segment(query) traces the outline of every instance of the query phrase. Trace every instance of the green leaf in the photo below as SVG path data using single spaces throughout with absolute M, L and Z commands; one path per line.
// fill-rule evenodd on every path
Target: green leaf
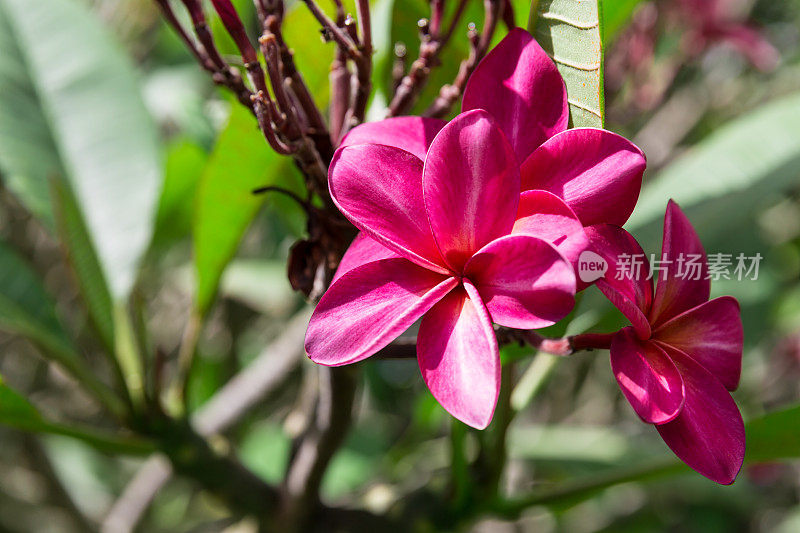
M 157 131 L 145 109 L 132 65 L 114 38 L 83 5 L 75 0 L 0 0 L 0 27 L 3 58 L 0 62 L 0 144 L 7 147 L 0 156 L 0 166 L 12 177 L 9 185 L 33 212 L 49 218 L 52 210 L 47 201 L 47 180 L 64 176 L 68 181 L 89 229 L 90 240 L 114 298 L 120 300 L 126 298 L 135 280 L 138 263 L 150 239 L 160 177 Z
M 37 409 L 25 398 L 4 384 L 0 377 L 0 424 L 22 429 L 32 430 L 42 426 L 43 422 L 42 418 Z
M 55 216 L 61 240 L 66 246 L 69 261 L 72 266 L 81 294 L 100 339 L 108 350 L 113 350 L 114 342 L 113 302 L 105 277 L 87 231 L 86 226 L 75 199 L 67 184 L 62 181 L 53 181 L 51 190 L 54 202 Z
M 27 336 L 55 348 L 61 353 L 74 352 L 74 348 L 56 316 L 54 303 L 46 292 L 38 277 L 18 254 L 5 244 L 0 243 L 0 329 Z
M 252 191 L 258 187 L 277 184 L 292 189 L 298 186 L 292 183 L 294 175 L 288 167 L 291 160 L 272 151 L 259 132 L 255 119 L 242 106 L 234 105 L 227 125 L 219 138 L 199 183 L 197 192 L 193 225 L 194 259 L 196 278 L 195 306 L 200 314 L 204 314 L 212 304 L 217 292 L 222 273 L 234 255 L 246 230 L 265 201 L 265 195 L 254 195 Z
M 17 392 L 3 383 L 0 377 L 0 424 L 28 432 L 54 434 L 70 437 L 84 442 L 103 452 L 137 455 L 145 455 L 154 452 L 154 446 L 146 441 L 110 435 L 93 430 L 70 426 L 63 424 L 52 422 L 42 417 L 38 410 L 25 398 Z
M 566 84 L 570 109 L 571 125 L 575 127 L 603 127 L 604 118 L 603 65 L 603 50 L 600 0 L 533 0 L 528 28 L 539 43 L 554 60 Z
M 625 26 L 638 5 L 643 1 L 641 0 L 616 0 L 603 3 L 602 8 L 602 22 L 604 43 L 607 47 Z
M 653 459 L 639 464 L 629 464 L 616 468 L 612 468 L 596 475 L 568 482 L 554 488 L 545 488 L 535 491 L 524 497 L 510 501 L 499 502 L 496 510 L 503 515 L 515 516 L 530 506 L 551 504 L 561 506 L 573 505 L 593 496 L 603 489 L 623 483 L 640 482 L 671 475 L 688 473 L 692 471 L 675 457 L 670 455 Z M 800 405 L 795 405 L 776 412 L 769 413 L 751 420 L 745 424 L 746 442 L 745 464 L 769 462 L 800 458 L 800 436 L 796 430 L 800 425 Z
M 747 425 L 747 439 L 746 462 L 765 462 L 786 459 L 793 459 L 800 458 L 800 433 L 798 429 L 800 425 L 800 404 L 785 409 L 767 414 L 750 421 Z
M 44 357 L 57 363 L 70 373 L 114 413 L 119 414 L 122 408 L 119 400 L 110 389 L 96 379 L 62 326 L 56 314 L 55 305 L 36 274 L 16 252 L 4 244 L 0 242 L 0 329 L 27 338 L 39 348 Z
M 701 229 L 704 241 L 726 236 L 735 237 L 734 224 L 751 225 L 755 212 L 770 195 L 795 185 L 797 175 L 797 166 L 800 162 L 800 93 L 796 93 L 758 109 L 727 124 L 693 147 L 653 178 L 643 191 L 627 227 L 637 230 L 637 234 L 657 241 L 667 200 L 673 198 L 681 205 L 695 226 Z
M 162 249 L 175 242 L 188 236 L 191 232 L 193 200 L 195 196 L 198 182 L 205 166 L 208 156 L 200 146 L 186 139 L 172 143 L 168 150 L 164 181 L 156 217 L 155 229 L 151 246 Z

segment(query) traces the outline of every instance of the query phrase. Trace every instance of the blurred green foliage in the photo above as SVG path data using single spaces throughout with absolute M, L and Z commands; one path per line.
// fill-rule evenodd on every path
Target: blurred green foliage
M 148 454 L 155 445 L 114 429 L 116 415 L 129 401 L 122 383 L 144 395 L 158 389 L 157 362 L 174 359 L 190 310 L 204 318 L 186 403 L 193 414 L 284 330 L 301 303 L 288 287 L 284 266 L 289 245 L 305 230 L 302 210 L 280 194 L 252 195 L 254 188 L 274 184 L 301 194 L 303 180 L 289 160 L 270 152 L 250 115 L 208 81 L 150 3 L 133 0 L 0 0 L 0 304 L 0 375 L 0 422 L 12 428 L 71 437 L 43 438 L 43 456 L 18 431 L 0 431 L 0 530 L 42 530 L 42 517 L 48 517 L 48 531 L 84 531 L 85 521 L 98 524 L 141 463 L 119 456 Z M 735 295 L 742 304 L 747 344 L 741 389 L 735 395 L 748 421 L 748 464 L 734 487 L 721 488 L 680 467 L 650 428 L 640 423 L 621 399 L 604 354 L 578 354 L 567 361 L 510 346 L 503 351 L 504 364 L 518 377 L 509 402 L 515 416 L 506 445 L 509 458 L 500 490 L 509 497 L 494 510 L 516 526 L 480 523 L 481 532 L 513 527 L 523 531 L 794 531 L 800 517 L 796 460 L 800 455 L 800 387 L 800 146 L 799 3 L 760 1 L 752 8 L 753 19 L 783 52 L 782 65 L 772 73 L 755 72 L 727 48 L 715 47 L 681 69 L 665 95 L 668 100 L 686 90 L 710 95 L 701 109 L 673 99 L 669 118 L 688 124 L 647 176 L 641 200 L 629 226 L 648 252 L 658 253 L 665 200 L 675 198 L 688 213 L 709 252 L 763 254 L 760 280 L 714 283 L 714 293 Z M 415 361 L 365 361 L 356 423 L 323 480 L 323 499 L 383 512 L 406 500 L 425 513 L 428 491 L 445 488 L 452 475 L 450 420 L 421 383 Z M 219 449 L 232 449 L 255 474 L 274 484 L 282 479 L 312 366 L 303 362 L 235 427 L 210 440 Z M 375 89 L 369 116 L 379 118 L 391 94 L 395 43 L 402 41 L 412 62 L 419 43 L 417 20 L 430 14 L 425 0 L 378 0 L 374 3 Z M 141 527 L 144 532 L 228 527 L 229 513 L 198 486 L 179 477 L 159 492 Z M 325 107 L 332 44 L 324 42 L 302 2 L 293 2 L 287 14 L 285 37 L 318 104 Z M 419 113 L 454 76 L 468 50 L 466 22 L 482 20 L 481 3 L 473 1 L 415 108 Z M 629 135 L 648 152 L 648 125 L 672 134 L 680 128 L 654 111 L 618 111 L 625 88 L 608 96 L 608 128 Z M 625 322 L 596 290 L 587 290 L 569 320 L 547 332 L 611 331 Z M 641 0 L 604 1 L 601 14 L 607 56 L 623 43 L 627 25 Z M 489 442 L 498 432 L 496 424 L 486 433 L 460 432 L 464 461 L 478 461 L 478 441 Z M 655 63 L 674 61 L 680 49 L 674 30 L 664 31 L 655 42 Z M 527 25 L 531 2 L 513 0 L 517 25 Z M 216 16 L 211 25 L 225 55 L 235 55 Z M 250 1 L 236 1 L 249 28 L 256 24 Z M 474 495 L 474 509 L 462 509 L 471 522 L 485 501 Z M 79 387 L 100 398 L 108 413 L 101 411 Z

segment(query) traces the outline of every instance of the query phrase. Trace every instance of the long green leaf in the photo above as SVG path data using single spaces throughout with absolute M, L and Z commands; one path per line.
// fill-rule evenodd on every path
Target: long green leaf
M 223 271 L 235 253 L 245 232 L 265 200 L 264 195 L 254 195 L 252 191 L 261 186 L 279 184 L 292 188 L 288 178 L 292 175 L 288 165 L 289 159 L 276 153 L 270 149 L 259 132 L 254 118 L 242 106 L 234 105 L 227 125 L 220 136 L 198 185 L 193 226 L 194 262 L 196 277 L 196 309 L 203 315 L 213 303 Z
M 565 81 L 569 100 L 571 124 L 575 127 L 603 127 L 604 120 L 603 55 L 601 0 L 533 0 L 528 27 L 539 43 L 554 60 Z
M 84 220 L 74 197 L 68 185 L 62 181 L 54 180 L 52 184 L 52 194 L 57 225 L 61 240 L 65 245 L 69 261 L 74 271 L 82 297 L 88 309 L 90 317 L 104 346 L 109 350 L 113 350 L 114 342 L 113 301 L 100 264 L 90 240 Z
M 800 161 L 800 93 L 796 93 L 761 108 L 729 123 L 692 148 L 651 180 L 651 184 L 645 187 L 635 211 L 627 225 L 639 234 L 657 241 L 660 224 L 668 198 L 674 198 L 687 213 L 695 225 L 702 230 L 702 238 L 709 241 L 717 237 L 734 234 L 734 223 L 750 225 L 755 211 L 768 196 L 796 184 L 797 166 Z
M 103 452 L 136 455 L 145 455 L 154 452 L 154 447 L 150 442 L 101 433 L 91 429 L 84 429 L 50 421 L 44 418 L 34 406 L 25 398 L 17 392 L 3 383 L 0 377 L 0 424 L 26 432 L 54 434 L 70 437 L 84 442 Z
M 0 0 L 0 41 L 3 50 L 0 62 L 0 138 L 0 166 L 11 178 L 10 186 L 34 212 L 49 217 L 53 210 L 47 201 L 47 180 L 63 175 L 69 182 L 89 230 L 90 239 L 114 299 L 121 300 L 127 296 L 136 277 L 137 266 L 150 238 L 160 178 L 157 132 L 145 109 L 131 62 L 110 34 L 78 0 Z
M 691 472 L 688 468 L 673 456 L 664 456 L 646 462 L 610 469 L 595 476 L 569 482 L 554 488 L 544 488 L 519 499 L 499 502 L 495 511 L 505 515 L 515 516 L 530 506 L 551 504 L 561 506 L 573 505 L 591 497 L 606 488 L 623 483 L 645 481 L 665 476 Z M 749 420 L 745 425 L 746 441 L 746 450 L 745 463 L 750 464 L 800 458 L 800 438 L 796 429 L 800 426 L 800 405 L 796 405 Z

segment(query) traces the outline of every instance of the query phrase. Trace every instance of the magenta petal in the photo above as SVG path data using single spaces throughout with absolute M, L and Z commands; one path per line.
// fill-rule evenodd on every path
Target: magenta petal
M 462 111 L 485 109 L 495 118 L 513 146 L 520 163 L 548 138 L 566 129 L 569 116 L 566 90 L 563 80 L 554 63 L 542 48 L 528 32 L 518 28 L 512 30 L 479 64 L 469 79 L 464 92 Z
M 436 400 L 454 417 L 471 426 L 480 429 L 485 428 L 491 421 L 500 390 L 501 370 L 497 341 L 487 311 L 472 287 L 469 296 L 462 287 L 451 292 L 431 309 L 423 318 L 418 335 L 417 348 L 419 364 L 423 378 Z
M 665 423 L 675 418 L 682 409 L 684 401 L 684 385 L 680 374 L 675 365 L 662 349 L 651 342 L 638 340 L 632 328 L 625 328 L 614 337 L 610 351 L 611 368 L 622 391 L 635 411 L 644 422 L 654 424 Z
M 395 258 L 372 262 L 349 271 L 328 289 L 314 311 L 306 334 L 305 347 L 308 356 L 317 363 L 332 366 L 354 363 L 371 356 L 401 334 L 457 285 L 457 280 L 440 275 L 418 266 L 403 258 Z
M 666 212 L 663 233 L 662 258 L 671 262 L 665 265 L 669 268 L 659 275 L 652 307 L 649 315 L 651 323 L 656 327 L 673 317 L 681 313 L 708 301 L 710 293 L 710 282 L 707 278 L 708 270 L 705 252 L 698 236 L 688 219 L 676 203 L 670 199 Z M 698 258 L 701 266 L 697 275 L 678 275 L 678 262 L 681 259 Z
M 743 342 L 743 331 L 739 305 L 735 298 L 726 296 L 712 300 L 683 313 L 663 324 L 652 334 L 654 339 L 677 348 L 688 355 L 712 374 L 729 390 L 735 390 L 738 385 L 741 373 Z
M 649 338 L 651 332 L 649 322 L 646 315 L 652 302 L 652 282 L 646 278 L 649 272 L 649 264 L 643 251 L 637 241 L 625 230 L 617 226 L 604 224 L 587 227 L 585 231 L 590 241 L 591 248 L 606 260 L 608 267 L 605 276 L 596 283 L 598 287 L 609 299 L 631 322 L 641 339 Z M 637 261 L 642 261 L 637 270 L 633 265 Z M 626 256 L 628 259 L 627 263 L 621 262 Z
M 495 240 L 476 253 L 467 263 L 464 274 L 476 287 L 494 322 L 504 326 L 522 329 L 534 329 L 549 326 L 566 316 L 574 306 L 575 277 L 573 268 L 552 245 L 541 239 L 527 235 L 509 235 Z
M 422 161 L 411 153 L 392 147 L 380 145 L 360 144 L 342 148 L 337 151 L 330 166 L 329 179 L 330 192 L 336 205 L 353 224 L 380 243 L 417 264 L 444 274 L 448 272 L 434 240 L 425 211 L 422 189 Z
M 428 148 L 436 135 L 446 123 L 444 120 L 412 116 L 402 116 L 387 119 L 376 122 L 364 123 L 351 130 L 342 141 L 341 146 L 369 143 L 386 145 L 400 148 L 417 156 L 420 160 L 424 160 Z
M 519 199 L 519 168 L 510 145 L 490 115 L 480 109 L 460 114 L 441 130 L 431 145 L 425 161 L 422 184 L 425 206 L 436 241 L 446 263 L 457 272 L 476 251 L 499 236 L 508 234 L 513 227 Z
M 335 282 L 346 273 L 364 264 L 384 259 L 401 257 L 400 255 L 382 245 L 361 231 L 356 237 L 347 250 L 341 260 L 331 283 Z
M 559 198 L 550 192 L 539 190 L 532 190 L 521 193 L 517 216 L 512 233 L 517 234 L 521 233 L 538 237 L 554 245 L 563 256 L 574 266 L 579 256 L 588 246 L 588 238 L 580 221 L 572 210 Z
M 681 460 L 701 474 L 718 483 L 727 485 L 733 482 L 742 466 L 745 452 L 745 435 L 742 417 L 734 401 L 722 383 L 689 356 L 677 350 L 667 347 L 667 352 L 681 373 L 685 388 L 685 402 L 681 413 L 672 421 L 656 427 L 664 441 Z
M 591 128 L 577 128 L 564 131 L 547 140 L 527 158 L 521 166 L 521 177 L 522 189 L 545 189 L 564 199 L 585 225 L 608 223 L 622 226 L 632 213 L 638 198 L 646 163 L 644 155 L 639 148 L 625 138 L 606 130 Z

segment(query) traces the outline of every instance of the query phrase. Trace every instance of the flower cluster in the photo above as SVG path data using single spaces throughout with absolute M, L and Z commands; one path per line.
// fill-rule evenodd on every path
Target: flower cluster
M 399 117 L 358 126 L 345 137 L 330 166 L 329 183 L 333 202 L 361 232 L 343 258 L 332 284 L 315 309 L 306 337 L 306 352 L 317 363 L 334 366 L 358 362 L 380 351 L 419 320 L 417 354 L 422 377 L 436 399 L 455 417 L 474 427 L 483 428 L 490 424 L 500 389 L 500 358 L 493 324 L 525 331 L 557 323 L 573 309 L 575 293 L 588 285 L 575 277 L 579 254 L 590 249 L 611 263 L 621 254 L 642 253 L 633 238 L 622 229 L 638 199 L 645 162 L 644 154 L 625 138 L 598 128 L 567 128 L 569 117 L 566 88 L 553 62 L 527 32 L 516 28 L 480 63 L 466 86 L 461 113 L 449 122 L 419 117 Z M 616 334 L 611 348 L 612 368 L 626 397 L 645 422 L 655 424 L 667 444 L 692 467 L 722 484 L 732 481 L 740 467 L 743 445 L 741 418 L 727 391 L 736 386 L 741 355 L 741 328 L 736 301 L 730 298 L 708 301 L 708 280 L 660 279 L 653 297 L 652 281 L 613 280 L 613 275 L 595 282 L 633 324 Z M 676 205 L 669 205 L 665 230 L 665 252 L 703 253 L 695 233 Z

